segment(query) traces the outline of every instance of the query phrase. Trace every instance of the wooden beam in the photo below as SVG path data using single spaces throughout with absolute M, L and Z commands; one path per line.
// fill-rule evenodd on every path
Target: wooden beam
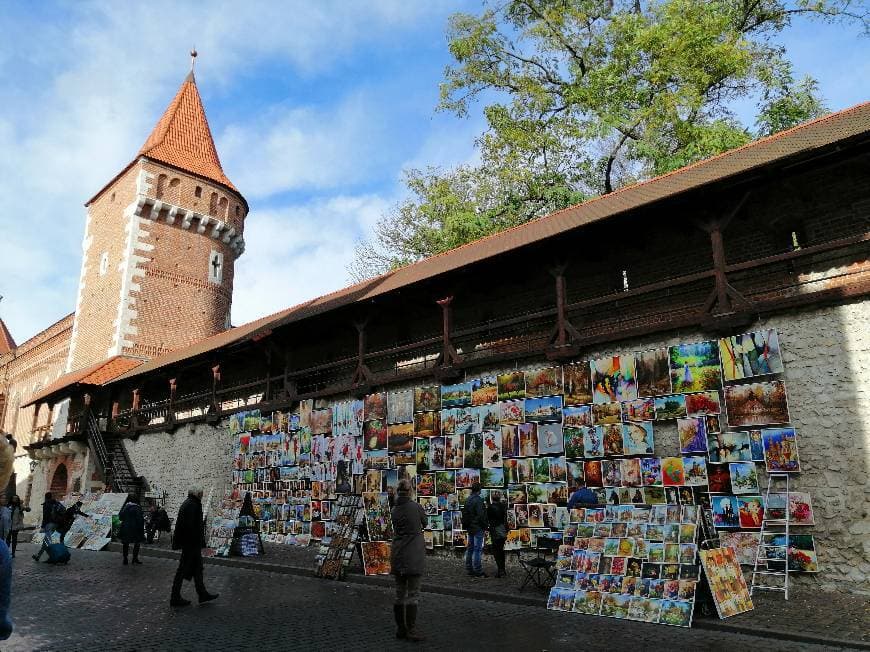
M 357 392 L 367 393 L 370 386 L 373 375 L 365 361 L 367 340 L 366 333 L 366 329 L 368 322 L 368 318 L 354 322 L 354 326 L 357 331 L 358 346 L 357 359 L 357 364 L 351 380 L 351 384 Z
M 556 324 L 553 332 L 549 340 L 549 346 L 547 355 L 548 359 L 558 359 L 564 357 L 574 357 L 579 353 L 580 333 L 567 317 L 566 312 L 567 293 L 564 273 L 568 265 L 562 264 L 551 268 L 550 272 L 555 281 L 556 303 Z

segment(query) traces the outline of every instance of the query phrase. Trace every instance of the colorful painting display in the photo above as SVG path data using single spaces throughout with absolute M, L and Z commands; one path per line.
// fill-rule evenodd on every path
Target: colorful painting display
M 364 571 L 364 575 L 388 575 L 391 571 L 391 543 L 384 541 L 372 541 L 370 542 L 362 542 L 361 547 Z
M 636 354 L 637 393 L 641 397 L 651 397 L 662 396 L 672 393 L 670 374 L 670 363 L 668 349 L 663 348 L 644 351 Z
M 720 619 L 724 619 L 754 609 L 747 585 L 734 550 L 728 547 L 721 547 L 700 551 L 700 557 Z
M 638 395 L 635 371 L 635 360 L 633 355 L 624 355 L 598 359 L 590 361 L 592 377 L 593 403 L 603 403 L 627 401 L 636 399 Z
M 767 471 L 780 473 L 785 472 L 800 472 L 800 465 L 798 454 L 796 431 L 792 428 L 763 429 L 761 433 L 764 450 L 764 459 Z
M 784 372 L 777 330 L 769 329 L 725 338 L 719 340 L 719 348 L 722 364 L 723 374 L 726 381 L 733 381 L 760 376 L 780 373 Z
M 674 393 L 683 394 L 708 390 L 717 390 L 722 387 L 722 382 L 718 347 L 716 342 L 709 341 L 690 344 L 682 344 L 670 347 L 669 352 L 671 385 Z
M 771 424 L 781 424 L 789 422 L 789 414 L 785 386 L 782 381 L 773 381 L 747 384 L 726 386 L 725 391 L 725 399 L 729 426 L 734 427 L 759 426 Z

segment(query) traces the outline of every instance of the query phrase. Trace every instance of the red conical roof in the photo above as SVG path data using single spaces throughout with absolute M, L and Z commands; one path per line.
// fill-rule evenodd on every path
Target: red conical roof
M 17 347 L 9 331 L 1 317 L 0 319 L 0 355 L 4 355 Z
M 217 152 L 192 71 L 186 78 L 172 101 L 140 150 L 138 155 L 158 161 L 216 182 L 236 191 L 236 189 L 224 173 Z

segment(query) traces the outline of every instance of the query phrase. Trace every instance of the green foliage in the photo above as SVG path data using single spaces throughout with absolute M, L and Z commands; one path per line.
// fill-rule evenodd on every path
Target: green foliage
M 352 271 L 359 279 L 432 255 L 630 183 L 677 168 L 825 113 L 816 82 L 809 77 L 796 83 L 784 51 L 773 39 L 802 13 L 824 20 L 858 21 L 866 31 L 867 15 L 858 13 L 850 0 L 507 0 L 478 15 L 455 14 L 448 28 L 449 49 L 456 63 L 446 69 L 439 108 L 465 116 L 482 97 L 489 102 L 483 109 L 488 128 L 477 140 L 480 164 L 448 170 L 410 170 L 405 174 L 410 197 L 386 214 L 377 227 L 376 242 L 361 245 Z M 740 123 L 730 109 L 736 100 L 760 97 L 755 131 Z

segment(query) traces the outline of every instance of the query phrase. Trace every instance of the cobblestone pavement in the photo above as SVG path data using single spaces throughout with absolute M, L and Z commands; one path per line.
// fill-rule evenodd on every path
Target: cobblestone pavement
M 175 560 L 144 556 L 144 566 L 121 566 L 119 554 L 76 550 L 69 565 L 55 567 L 29 559 L 35 547 L 21 543 L 14 565 L 12 611 L 16 632 L 0 646 L 4 652 L 42 650 L 143 652 L 151 650 L 279 650 L 340 649 L 403 650 L 574 650 L 595 647 L 603 649 L 663 649 L 663 645 L 677 645 L 690 650 L 829 650 L 835 648 L 763 639 L 736 633 L 677 628 L 546 611 L 540 607 L 423 593 L 419 623 L 429 640 L 419 645 L 394 640 L 391 619 L 391 592 L 384 587 L 332 582 L 313 578 L 210 565 L 206 566 L 206 585 L 222 595 L 211 604 L 174 609 L 168 606 L 169 585 L 176 565 Z M 193 588 L 186 583 L 186 596 L 193 597 Z
M 858 642 L 866 646 L 870 645 L 870 601 L 864 596 L 816 590 L 804 585 L 793 585 L 789 601 L 785 601 L 781 593 L 758 592 L 753 598 L 756 609 L 722 621 L 714 613 L 707 617 L 695 614 L 696 626 L 764 634 L 775 637 L 782 631 L 794 636 L 815 639 Z M 472 592 L 476 598 L 490 596 L 497 601 L 519 601 L 534 605 L 544 605 L 546 598 L 544 593 L 526 589 L 523 593 L 518 590 L 523 574 L 512 553 L 507 556 L 508 579 L 471 580 L 465 576 L 462 554 L 442 554 L 427 557 L 425 585 L 431 591 L 453 594 L 460 592 Z M 256 564 L 274 565 L 291 568 L 306 574 L 314 567 L 315 547 L 300 547 L 265 543 L 265 556 L 245 559 Z M 350 572 L 355 579 L 388 584 L 387 578 L 361 578 L 362 571 L 358 558 L 354 557 Z M 484 560 L 485 570 L 494 575 L 492 557 L 485 555 Z M 168 536 L 163 541 L 147 548 L 168 551 Z M 241 558 L 230 558 L 236 564 Z

